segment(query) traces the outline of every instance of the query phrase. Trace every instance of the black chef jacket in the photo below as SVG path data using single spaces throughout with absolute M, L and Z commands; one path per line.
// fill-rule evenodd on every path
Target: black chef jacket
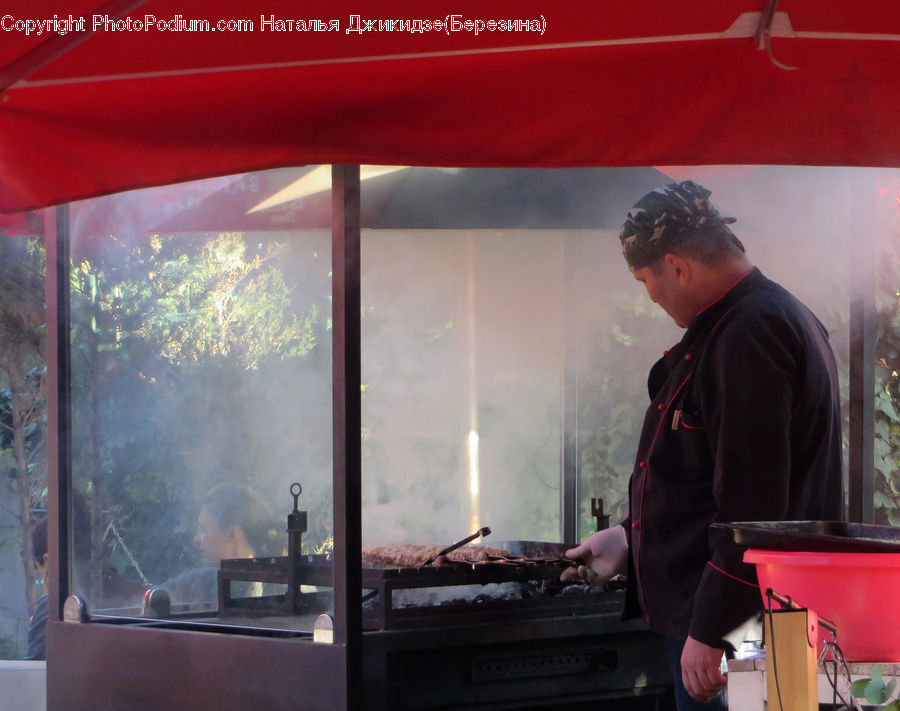
M 802 303 L 755 268 L 718 301 L 703 311 L 686 331 L 682 340 L 652 367 L 648 380 L 651 402 L 646 414 L 629 489 L 630 513 L 624 524 L 630 543 L 626 617 L 642 613 L 651 629 L 674 638 L 692 637 L 715 648 L 733 646 L 727 635 L 760 611 L 763 605 L 753 564 L 742 563 L 742 550 L 734 543 L 730 532 L 708 527 L 711 522 L 778 520 L 841 520 L 843 511 L 839 388 L 835 362 L 825 328 Z

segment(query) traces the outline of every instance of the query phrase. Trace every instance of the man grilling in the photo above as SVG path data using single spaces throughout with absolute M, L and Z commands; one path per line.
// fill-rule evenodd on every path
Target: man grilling
M 709 202 L 710 191 L 693 181 L 682 181 L 649 192 L 630 210 L 620 235 L 623 254 L 635 278 L 686 333 L 652 368 L 648 376 L 649 400 L 629 488 L 629 515 L 621 525 L 597 533 L 566 554 L 586 562 L 565 576 L 598 584 L 618 573 L 628 574 L 625 617 L 643 615 L 650 629 L 667 638 L 678 710 L 726 706 L 721 692 L 727 682 L 720 670 L 723 651 L 736 649 L 763 608 L 754 566 L 742 562 L 742 552 L 727 531 L 708 527 L 713 522 L 776 520 L 838 520 L 842 518 L 841 443 L 838 377 L 826 330 L 808 308 L 752 265 L 726 219 Z

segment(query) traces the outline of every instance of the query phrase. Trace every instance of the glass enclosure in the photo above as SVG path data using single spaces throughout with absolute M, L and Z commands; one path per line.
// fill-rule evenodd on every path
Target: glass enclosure
M 652 169 L 584 169 L 559 171 L 410 169 L 363 183 L 363 400 L 363 445 L 364 543 L 451 541 L 487 523 L 495 539 L 561 540 L 562 465 L 568 448 L 575 463 L 579 537 L 596 529 L 591 499 L 600 499 L 612 522 L 625 516 L 627 482 L 646 401 L 646 376 L 652 363 L 681 338 L 681 331 L 650 300 L 623 263 L 617 237 L 624 213 L 636 199 L 657 185 L 691 176 L 708 186 L 721 213 L 738 218 L 734 228 L 755 264 L 806 302 L 827 326 L 839 364 L 847 441 L 849 409 L 850 299 L 859 290 L 871 289 L 872 264 L 863 264 L 859 251 L 867 238 L 883 250 L 897 246 L 897 171 L 809 167 L 737 166 Z M 896 319 L 896 255 L 879 291 L 888 298 L 880 313 Z M 886 457 L 880 489 L 897 491 L 895 458 Z M 570 444 L 564 436 L 567 410 L 576 435 Z M 897 395 L 886 392 L 878 399 L 888 411 Z M 884 422 L 882 449 L 896 441 Z M 876 509 L 882 523 L 894 503 Z M 566 378 L 576 385 L 567 393 Z
M 92 614 L 184 616 L 203 619 L 219 612 L 244 624 L 270 624 L 311 629 L 313 618 L 329 609 L 330 569 L 308 585 L 300 620 L 283 614 L 287 577 L 275 561 L 289 554 L 288 517 L 295 508 L 293 483 L 302 484 L 297 509 L 309 513 L 300 533 L 303 554 L 325 557 L 331 544 L 332 516 L 330 238 L 329 223 L 297 223 L 289 209 L 274 209 L 258 220 L 253 209 L 301 175 L 316 177 L 315 169 L 245 175 L 121 194 L 74 205 L 71 211 L 71 244 L 72 576 L 72 591 L 85 599 Z M 167 592 L 148 609 L 143 593 L 152 586 Z M 246 570 L 246 559 L 256 559 L 259 568 Z
M 362 480 L 364 548 L 392 544 L 449 544 L 487 524 L 493 531 L 488 546 L 512 540 L 561 541 L 563 461 L 575 462 L 579 537 L 595 529 L 591 500 L 600 498 L 613 523 L 625 514 L 627 480 L 646 401 L 646 371 L 682 333 L 648 298 L 621 259 L 617 232 L 628 207 L 652 187 L 690 176 L 707 185 L 720 212 L 738 218 L 734 228 L 755 264 L 806 302 L 828 326 L 840 366 L 844 399 L 848 399 L 849 307 L 862 237 L 878 239 L 876 522 L 898 523 L 898 302 L 898 171 L 745 166 L 727 168 L 526 170 L 386 168 L 362 170 Z M 307 167 L 263 172 L 127 193 L 74 204 L 71 213 L 72 588 L 99 614 L 137 616 L 149 586 L 167 591 L 173 613 L 201 620 L 222 616 L 222 571 L 226 573 L 230 624 L 309 630 L 317 613 L 331 611 L 329 571 L 305 583 L 303 616 L 251 601 L 284 598 L 287 582 L 220 561 L 280 559 L 288 554 L 287 520 L 294 507 L 291 484 L 302 484 L 299 509 L 308 513 L 301 553 L 326 566 L 332 542 L 332 459 L 330 194 L 327 169 Z

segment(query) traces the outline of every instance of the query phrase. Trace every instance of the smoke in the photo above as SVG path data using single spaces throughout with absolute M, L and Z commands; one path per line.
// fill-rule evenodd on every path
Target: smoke
M 624 515 L 627 481 L 646 401 L 646 373 L 652 364 L 682 333 L 648 298 L 624 265 L 609 213 L 623 214 L 652 185 L 636 185 L 627 199 L 621 190 L 595 192 L 573 209 L 578 227 L 547 229 L 549 222 L 572 223 L 528 181 L 542 179 L 530 171 L 468 171 L 473 182 L 490 187 L 501 177 L 508 181 L 491 196 L 502 204 L 487 211 L 486 223 L 505 215 L 511 226 L 472 230 L 486 199 L 476 200 L 468 211 L 456 198 L 472 192 L 442 176 L 444 201 L 434 195 L 435 224 L 447 224 L 446 203 L 464 212 L 465 229 L 426 228 L 427 200 L 417 204 L 419 230 L 369 230 L 363 237 L 363 297 L 366 308 L 363 337 L 365 455 L 364 464 L 364 539 L 367 543 L 451 541 L 469 531 L 465 442 L 472 419 L 467 400 L 476 395 L 480 463 L 479 522 L 491 526 L 497 539 L 558 539 L 562 395 L 565 329 L 574 329 L 578 384 L 578 452 L 582 533 L 591 531 L 590 497 L 602 497 L 613 521 Z M 746 166 L 698 170 L 721 213 L 739 218 L 734 228 L 757 267 L 808 303 L 830 330 L 846 393 L 849 355 L 849 304 L 861 235 L 896 238 L 876 211 L 896 216 L 884 194 L 897 195 L 899 171 L 835 168 Z M 592 208 L 601 217 L 593 229 L 581 229 L 581 219 Z M 465 299 L 467 281 L 474 281 L 474 311 Z M 466 244 L 474 245 L 474 267 L 466 263 Z M 574 274 L 565 274 L 564 259 L 575 259 Z M 689 168 L 681 168 L 677 180 L 692 176 Z M 655 175 L 656 185 L 677 177 Z M 636 183 L 634 171 L 620 176 Z M 392 206 L 412 200 L 395 197 Z
M 618 228 L 629 207 L 650 189 L 676 178 L 654 169 L 496 170 L 446 170 L 415 168 L 363 182 L 362 289 L 363 543 L 450 543 L 473 531 L 474 521 L 492 527 L 494 540 L 559 540 L 564 371 L 568 358 L 577 378 L 576 459 L 580 474 L 581 534 L 591 531 L 590 498 L 601 497 L 614 522 L 625 513 L 626 484 L 646 402 L 646 373 L 652 364 L 682 333 L 649 299 L 625 266 L 617 240 Z M 189 542 L 202 493 L 216 480 L 233 477 L 259 488 L 281 526 L 293 503 L 287 489 L 294 480 L 304 485 L 299 507 L 310 511 L 309 543 L 327 540 L 331 525 L 331 363 L 329 233 L 303 225 L 303 202 L 291 208 L 297 226 L 280 225 L 281 232 L 245 230 L 247 246 L 282 241 L 291 247 L 279 261 L 298 317 L 314 302 L 320 310 L 316 346 L 305 358 L 273 360 L 254 371 L 234 371 L 229 382 L 193 379 L 190 394 L 172 390 L 163 398 L 148 384 L 174 375 L 147 371 L 123 349 L 102 351 L 106 379 L 132 367 L 141 390 L 116 397 L 128 413 L 107 412 L 102 437 L 128 450 L 96 475 L 109 480 L 104 506 L 124 516 L 124 501 L 149 500 L 142 471 L 168 483 L 162 506 L 179 512 L 164 524 Z M 678 169 L 677 179 L 695 177 L 712 190 L 712 201 L 722 214 L 739 218 L 734 228 L 755 264 L 807 303 L 830 329 L 845 385 L 849 348 L 849 303 L 861 239 L 897 239 L 895 198 L 900 187 L 900 170 L 743 166 L 736 169 Z M 146 191 L 82 203 L 74 223 L 74 244 L 91 251 L 107 234 L 110 251 L 147 239 L 146 229 L 171 213 L 171 203 L 196 206 L 223 187 L 221 183 Z M 154 558 L 162 575 L 171 546 L 166 534 L 134 523 L 127 545 L 140 558 Z M 477 500 L 471 484 L 473 432 L 477 434 Z M 75 450 L 83 452 L 93 434 L 88 427 L 76 430 Z M 84 381 L 83 362 L 76 357 L 72 369 Z M 256 190 L 247 209 L 266 197 Z

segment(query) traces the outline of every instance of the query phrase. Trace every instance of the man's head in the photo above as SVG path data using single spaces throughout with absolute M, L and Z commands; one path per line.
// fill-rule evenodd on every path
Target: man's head
M 711 191 L 690 179 L 656 188 L 640 199 L 629 212 L 619 236 L 625 258 L 632 271 L 654 264 L 671 252 L 684 254 L 708 263 L 720 256 L 744 251 L 743 246 L 727 225 L 736 222 L 734 218 L 722 217 L 709 201 Z
M 709 202 L 710 191 L 695 182 L 687 180 L 657 188 L 640 199 L 629 212 L 620 234 L 620 240 L 625 258 L 636 279 L 644 284 L 651 299 L 658 304 L 682 327 L 690 325 L 700 310 L 724 293 L 723 289 L 733 284 L 735 275 L 750 266 L 741 243 L 728 227 L 735 218 L 722 217 Z
M 194 538 L 194 546 L 200 549 L 205 564 L 218 567 L 220 560 L 268 555 L 279 539 L 270 510 L 261 497 L 248 487 L 239 485 L 223 484 L 212 489 L 208 494 L 199 513 L 197 533 Z

